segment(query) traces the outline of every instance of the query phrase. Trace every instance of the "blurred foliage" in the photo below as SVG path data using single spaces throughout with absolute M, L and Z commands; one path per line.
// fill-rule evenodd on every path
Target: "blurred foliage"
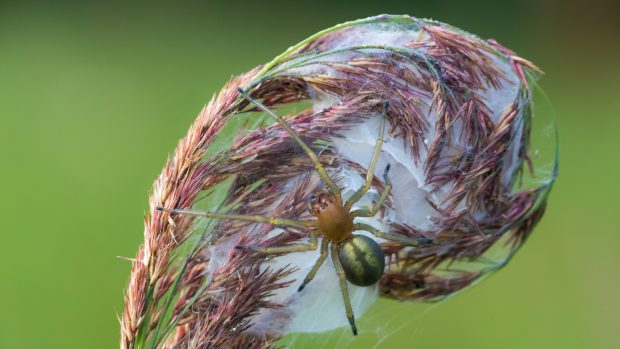
M 198 5 L 189 3 L 128 5 L 122 2 L 0 2 L 0 153 L 2 161 L 0 174 L 2 237 L 0 260 L 0 348 L 108 348 L 118 346 L 118 325 L 115 314 L 123 311 L 122 296 L 130 265 L 115 256 L 133 256 L 142 238 L 142 219 L 150 187 L 169 154 L 201 108 L 231 75 L 240 73 L 268 60 L 312 33 L 342 21 L 383 13 L 406 13 L 420 17 L 431 17 L 498 41 L 539 65 L 547 74 L 541 82 L 558 113 L 561 149 L 560 177 L 551 196 L 547 214 L 524 248 L 505 269 L 468 291 L 437 305 L 413 305 L 381 300 L 361 320 L 361 335 L 351 342 L 347 328 L 319 336 L 298 336 L 294 341 L 297 347 L 341 347 L 530 348 L 619 348 L 620 302 L 616 296 L 620 287 L 619 257 L 618 172 L 620 89 L 616 81 L 620 77 L 617 12 L 612 2 L 517 2 L 447 1 L 416 3 L 410 1 L 337 3 L 319 0 L 310 2 L 205 3 Z

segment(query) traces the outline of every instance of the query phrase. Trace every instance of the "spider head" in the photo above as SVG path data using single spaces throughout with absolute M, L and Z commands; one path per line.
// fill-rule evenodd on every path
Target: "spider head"
M 329 240 L 337 242 L 342 241 L 351 235 L 353 228 L 353 218 L 344 207 L 342 201 L 339 197 L 332 194 L 323 192 L 318 195 L 311 195 L 308 199 L 308 208 L 313 215 L 318 218 L 318 227 L 321 233 L 325 235 Z
M 337 201 L 334 195 L 324 192 L 317 195 L 313 194 L 308 197 L 308 209 L 314 216 L 319 217 L 323 212 L 333 210 L 334 206 L 337 205 Z

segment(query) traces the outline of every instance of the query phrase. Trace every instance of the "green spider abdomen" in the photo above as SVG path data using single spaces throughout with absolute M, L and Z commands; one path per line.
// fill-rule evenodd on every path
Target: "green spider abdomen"
M 338 246 L 338 256 L 344 270 L 347 280 L 353 284 L 360 286 L 368 286 L 377 282 L 383 273 L 385 265 L 385 260 L 383 251 L 377 243 L 372 239 L 363 235 L 353 235 Z

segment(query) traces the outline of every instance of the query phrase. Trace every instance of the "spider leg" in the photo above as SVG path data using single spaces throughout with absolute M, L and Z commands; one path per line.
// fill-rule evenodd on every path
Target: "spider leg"
M 384 108 L 383 113 L 381 119 L 381 123 L 380 127 L 379 136 L 377 140 L 369 168 L 367 169 L 366 180 L 363 186 L 356 191 L 345 203 L 345 209 L 350 210 L 351 206 L 362 198 L 365 193 L 370 189 L 374 175 L 374 170 L 380 154 L 383 142 L 383 136 L 385 128 L 385 122 L 386 114 L 388 106 L 387 100 L 384 104 Z
M 238 92 L 247 100 L 272 117 L 286 130 L 303 149 L 312 161 L 316 170 L 321 178 L 329 187 L 332 194 L 340 196 L 340 190 L 338 187 L 327 173 L 323 166 L 320 162 L 316 154 L 286 122 L 283 118 L 279 116 L 269 109 L 266 106 L 250 97 L 242 88 L 237 88 Z
M 309 251 L 316 250 L 317 246 L 317 236 L 318 230 L 313 230 L 310 234 L 310 244 L 297 244 L 285 246 L 270 247 L 238 245 L 234 248 L 241 250 L 247 250 L 259 252 L 267 254 L 275 254 L 297 252 Z
M 417 246 L 421 244 L 428 244 L 433 242 L 430 239 L 421 237 L 417 238 L 411 238 L 399 235 L 381 231 L 367 224 L 360 223 L 356 223 L 354 226 L 354 230 L 362 230 L 367 231 L 379 238 L 392 241 L 400 242 L 407 245 Z
M 303 290 L 308 283 L 312 281 L 316 274 L 318 270 L 321 266 L 327 257 L 328 253 L 329 242 L 325 237 L 321 242 L 321 251 L 320 255 L 310 272 L 308 273 L 303 282 L 298 289 L 298 292 Z
M 298 228 L 313 227 L 317 226 L 317 220 L 297 220 L 275 217 L 267 217 L 255 215 L 251 215 L 229 214 L 196 210 L 180 209 L 169 209 L 161 207 L 155 208 L 159 211 L 182 214 L 197 216 L 202 216 L 215 219 L 229 219 L 251 221 L 262 223 L 266 223 L 274 225 L 298 227 Z
M 338 252 L 338 245 L 334 243 L 331 246 L 331 254 L 334 265 L 339 279 L 340 287 L 345 304 L 346 314 L 350 324 L 353 334 L 357 336 L 357 328 L 356 328 L 354 316 L 350 302 L 348 290 L 346 277 L 342 266 L 339 259 Z
M 390 167 L 390 163 L 386 167 L 383 175 L 386 186 L 379 199 L 370 210 L 357 210 L 352 212 L 353 217 L 373 217 L 377 213 L 384 203 L 392 189 L 392 185 L 390 180 L 388 174 Z

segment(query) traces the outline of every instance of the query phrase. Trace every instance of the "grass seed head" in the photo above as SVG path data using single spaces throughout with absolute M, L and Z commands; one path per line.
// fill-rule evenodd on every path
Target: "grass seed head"
M 532 85 L 541 73 L 539 68 L 492 40 L 484 40 L 443 23 L 406 16 L 381 15 L 342 24 L 323 31 L 294 46 L 270 62 L 232 80 L 205 106 L 166 164 L 150 192 L 150 209 L 145 218 L 144 241 L 132 265 L 121 323 L 121 348 L 162 347 L 166 348 L 271 347 L 288 331 L 326 329 L 294 327 L 302 313 L 313 310 L 300 308 L 290 286 L 307 268 L 306 262 L 284 256 L 271 258 L 234 249 L 234 245 L 284 245 L 307 237 L 301 229 L 281 229 L 277 235 L 270 226 L 230 220 L 203 222 L 189 216 L 156 211 L 154 207 L 189 208 L 206 204 L 213 208 L 237 213 L 307 219 L 306 197 L 321 187 L 310 160 L 282 127 L 256 117 L 255 109 L 237 93 L 239 87 L 271 108 L 284 111 L 288 125 L 316 150 L 320 160 L 341 185 L 355 190 L 370 158 L 365 142 L 374 142 L 376 134 L 365 140 L 365 131 L 374 130 L 385 101 L 389 103 L 387 139 L 372 183 L 382 188 L 381 172 L 391 162 L 394 191 L 373 223 L 393 233 L 434 241 L 414 248 L 395 242 L 380 241 L 386 257 L 386 269 L 376 292 L 364 300 L 364 308 L 378 296 L 417 301 L 437 300 L 456 292 L 504 265 L 524 242 L 544 212 L 545 201 L 557 172 L 537 186 L 521 186 L 525 166 L 531 163 Z M 216 149 L 214 143 L 231 119 L 252 116 L 255 125 L 240 127 L 231 143 Z M 500 257 L 489 264 L 488 253 L 498 250 Z M 330 324 L 328 316 L 322 319 L 329 326 L 344 324 L 344 317 Z

